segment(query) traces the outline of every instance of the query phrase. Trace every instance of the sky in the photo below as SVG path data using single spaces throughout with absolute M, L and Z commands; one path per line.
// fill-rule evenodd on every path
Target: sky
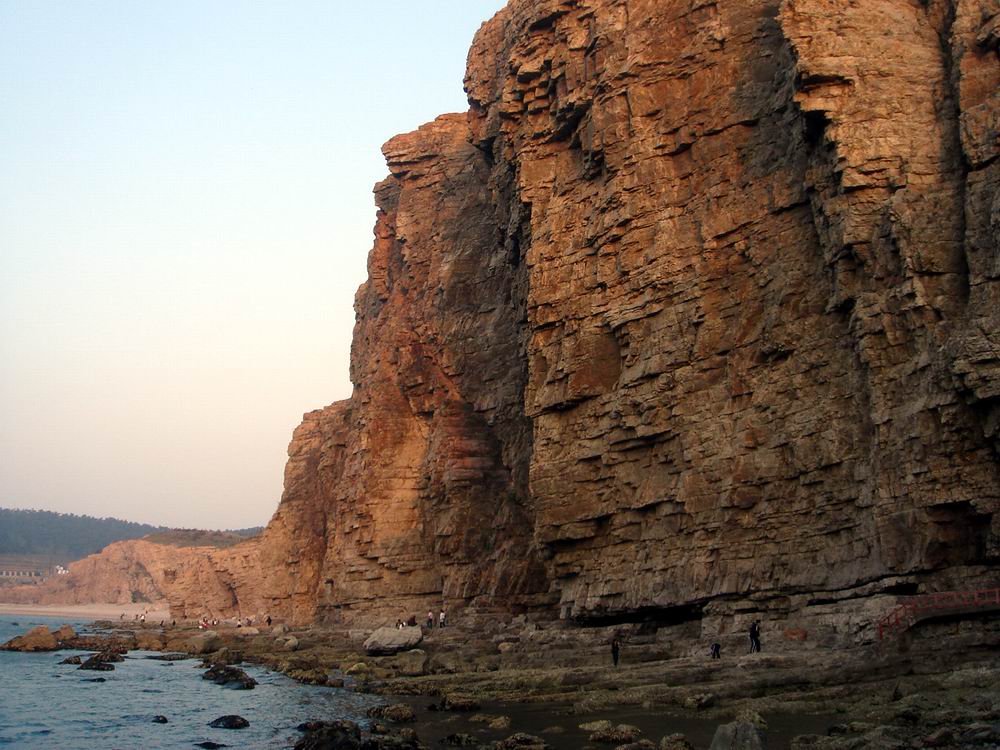
M 478 26 L 504 5 L 503 0 L 260 1 L 0 0 L 0 506 L 54 510 L 183 527 L 233 528 L 266 524 L 279 501 L 288 440 L 303 413 L 351 395 L 348 369 L 354 293 L 364 278 L 375 213 L 371 187 L 387 174 L 380 144 L 443 113 L 467 109 L 462 80 L 468 47 Z

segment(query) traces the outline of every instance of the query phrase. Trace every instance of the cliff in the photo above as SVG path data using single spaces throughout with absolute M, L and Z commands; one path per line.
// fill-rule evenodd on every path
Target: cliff
M 282 502 L 260 540 L 223 551 L 178 573 L 176 612 L 198 615 L 203 607 L 273 612 L 299 621 L 391 617 L 439 605 L 577 618 L 694 617 L 732 607 L 780 607 L 996 577 L 1000 538 L 1000 9 L 990 0 L 514 0 L 479 31 L 468 58 L 466 114 L 447 115 L 384 145 L 390 175 L 375 190 L 378 212 L 368 280 L 357 293 L 351 399 L 307 415 L 291 441 Z
M 6 603 L 37 604 L 69 604 L 159 602 L 163 601 L 174 580 L 177 571 L 193 560 L 206 558 L 210 551 L 208 547 L 180 547 L 154 543 L 144 540 L 127 540 L 110 544 L 98 553 L 69 564 L 67 574 L 56 576 L 38 585 L 21 586 L 3 591 L 2 600 Z

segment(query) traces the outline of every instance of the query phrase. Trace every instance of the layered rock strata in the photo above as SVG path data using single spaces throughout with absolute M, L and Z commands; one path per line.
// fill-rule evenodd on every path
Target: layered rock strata
M 445 116 L 384 146 L 391 175 L 375 189 L 378 214 L 367 283 L 357 292 L 351 399 L 308 415 L 292 439 L 283 502 L 260 540 L 216 553 L 183 584 L 232 608 L 280 612 L 297 621 L 394 617 L 441 604 L 587 618 L 696 615 L 745 600 L 791 602 L 995 580 L 1000 549 L 1000 8 L 990 0 L 514 0 L 479 31 L 468 59 L 469 113 Z M 203 603 L 174 595 L 175 609 L 194 614 Z

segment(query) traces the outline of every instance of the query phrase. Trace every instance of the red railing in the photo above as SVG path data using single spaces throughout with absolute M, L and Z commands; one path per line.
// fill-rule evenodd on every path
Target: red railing
M 920 620 L 931 616 L 964 610 L 974 611 L 981 608 L 1000 608 L 1000 588 L 944 592 L 915 596 L 898 606 L 878 621 L 877 626 L 880 641 L 890 635 L 901 633 Z

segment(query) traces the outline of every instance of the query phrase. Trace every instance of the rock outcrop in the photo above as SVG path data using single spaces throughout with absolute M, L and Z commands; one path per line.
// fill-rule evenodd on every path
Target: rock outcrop
M 465 82 L 471 110 L 441 118 L 384 145 L 390 176 L 375 188 L 378 211 L 368 280 L 357 293 L 351 399 L 308 414 L 292 438 L 281 505 L 260 540 L 216 552 L 179 572 L 169 597 L 177 613 L 268 611 L 295 621 L 390 618 L 438 606 L 535 612 L 581 619 L 654 615 L 678 619 L 750 608 L 783 607 L 995 579 L 1000 548 L 1000 9 L 990 0 L 513 0 L 477 33 Z
M 144 540 L 129 540 L 110 544 L 99 553 L 69 564 L 68 574 L 52 578 L 40 585 L 18 587 L 5 590 L 2 596 L 3 602 L 39 604 L 65 604 L 69 605 L 99 603 L 126 604 L 138 602 L 162 604 L 169 594 L 189 600 L 196 598 L 197 590 L 188 590 L 178 585 L 178 577 L 188 580 L 192 573 L 209 563 L 213 547 L 187 547 L 156 543 Z

